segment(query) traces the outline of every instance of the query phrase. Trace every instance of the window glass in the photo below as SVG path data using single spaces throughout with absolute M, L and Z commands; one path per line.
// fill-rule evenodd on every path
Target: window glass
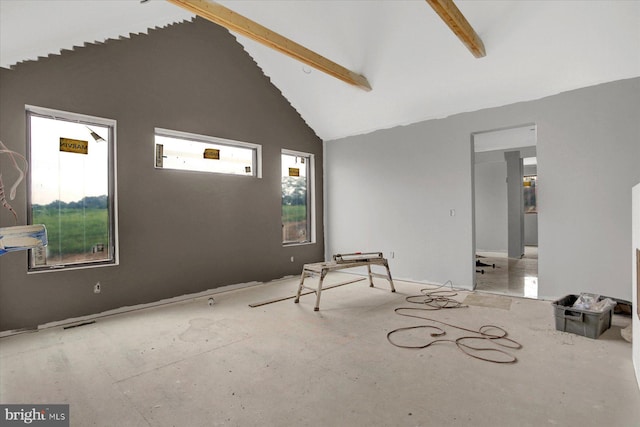
M 251 176 L 258 176 L 258 165 L 260 145 L 218 138 L 172 131 L 156 129 L 155 142 L 155 164 L 156 168 L 172 169 Z
M 56 268 L 95 263 L 115 263 L 114 176 L 113 157 L 114 143 L 113 139 L 115 122 L 105 119 L 94 119 L 77 114 L 37 109 L 28 109 L 29 143 L 29 215 L 31 224 L 44 224 L 47 230 L 48 247 L 31 251 L 29 269 Z
M 281 165 L 282 169 L 282 220 L 283 244 L 305 243 L 312 241 L 311 224 L 311 210 L 310 171 L 313 157 L 308 154 L 283 152 Z
M 530 176 L 523 176 L 524 200 L 524 213 L 537 213 L 537 176 L 534 175 Z

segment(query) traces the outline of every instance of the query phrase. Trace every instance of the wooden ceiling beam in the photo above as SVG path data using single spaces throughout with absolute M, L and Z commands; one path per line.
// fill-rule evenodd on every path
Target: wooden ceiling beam
M 171 3 L 181 7 L 201 17 L 226 28 L 231 31 L 245 36 L 264 45 L 287 55 L 347 83 L 367 91 L 371 91 L 371 86 L 365 77 L 352 71 L 281 35 L 217 3 L 205 0 L 166 0 Z
M 477 59 L 486 56 L 485 48 L 483 42 L 457 7 L 452 0 L 426 0 L 427 2 L 441 18 L 445 23 L 472 53 Z

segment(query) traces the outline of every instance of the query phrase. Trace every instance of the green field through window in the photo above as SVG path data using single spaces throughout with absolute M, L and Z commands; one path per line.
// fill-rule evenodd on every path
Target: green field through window
M 111 195 L 113 173 L 111 160 L 113 127 L 107 125 L 86 120 L 86 116 L 75 115 L 71 113 L 55 112 L 45 115 L 39 110 L 29 112 L 30 138 L 30 220 L 32 224 L 44 224 L 47 230 L 48 244 L 44 250 L 34 251 L 30 259 L 30 269 L 55 268 L 91 263 L 114 263 L 114 230 Z

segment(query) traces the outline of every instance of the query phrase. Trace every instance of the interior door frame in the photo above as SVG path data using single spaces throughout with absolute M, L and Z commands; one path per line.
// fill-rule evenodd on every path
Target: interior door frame
M 470 160 L 471 182 L 471 219 L 472 241 L 470 257 L 471 255 L 472 276 L 474 279 L 472 285 L 472 289 L 475 290 L 477 286 L 476 275 L 476 269 L 475 265 L 477 248 L 476 245 L 476 202 L 475 195 L 476 191 L 475 172 L 476 150 L 476 135 L 506 131 L 523 128 L 533 128 L 535 135 L 534 144 L 523 145 L 516 147 L 504 147 L 507 148 L 521 148 L 533 145 L 537 146 L 537 124 L 534 122 L 530 122 L 522 124 L 476 131 L 470 133 Z

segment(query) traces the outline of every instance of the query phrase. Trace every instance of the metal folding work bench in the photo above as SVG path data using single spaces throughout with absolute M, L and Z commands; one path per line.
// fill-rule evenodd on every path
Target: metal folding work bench
M 304 264 L 296 297 L 293 303 L 299 303 L 299 301 L 303 288 L 308 289 L 316 293 L 316 303 L 314 311 L 318 311 L 319 307 L 323 283 L 324 279 L 329 272 L 345 269 L 366 266 L 368 273 L 370 287 L 374 286 L 373 281 L 373 277 L 379 277 L 387 279 L 390 285 L 391 292 L 395 292 L 395 288 L 392 279 L 387 259 L 384 258 L 381 252 L 362 253 L 358 252 L 357 253 L 341 254 L 334 255 L 332 261 L 309 264 Z M 319 276 L 317 288 L 312 288 L 304 286 L 305 278 L 313 276 Z M 381 274 L 373 273 L 371 269 L 371 265 L 379 265 L 384 266 L 386 270 L 386 274 Z

